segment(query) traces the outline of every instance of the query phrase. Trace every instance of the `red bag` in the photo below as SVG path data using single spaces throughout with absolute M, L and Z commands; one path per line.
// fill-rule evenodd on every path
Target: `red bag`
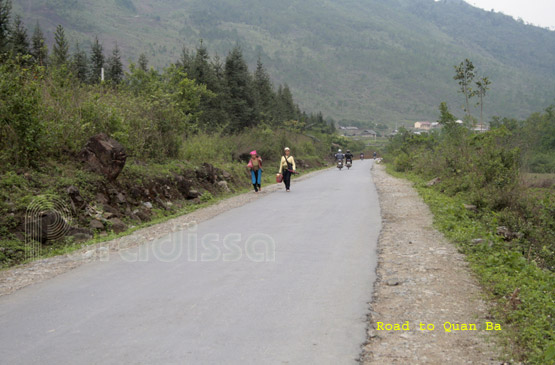
M 281 183 L 283 180 L 283 175 L 281 174 L 277 174 L 276 177 L 276 181 L 277 183 Z

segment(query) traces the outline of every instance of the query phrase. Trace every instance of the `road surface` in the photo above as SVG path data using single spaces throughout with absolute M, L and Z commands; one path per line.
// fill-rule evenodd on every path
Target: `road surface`
M 0 298 L 0 363 L 7 364 L 355 364 L 366 336 L 366 316 L 375 278 L 376 247 L 381 221 L 377 195 L 370 173 L 372 161 L 355 161 L 352 170 L 328 170 L 300 182 L 293 181 L 290 194 L 282 190 L 267 195 L 245 206 L 228 211 L 212 219 L 126 252 L 111 255 L 108 261 L 85 264 L 74 270 Z

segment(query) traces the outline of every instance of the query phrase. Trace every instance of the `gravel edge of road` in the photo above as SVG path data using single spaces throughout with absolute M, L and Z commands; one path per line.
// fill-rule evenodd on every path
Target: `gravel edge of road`
M 237 208 L 256 200 L 262 198 L 268 194 L 284 189 L 283 184 L 274 184 L 264 186 L 261 193 L 256 194 L 252 192 L 241 194 L 224 199 L 215 204 L 178 217 L 172 218 L 160 223 L 147 227 L 139 229 L 127 235 L 111 240 L 88 245 L 80 249 L 67 254 L 38 260 L 11 268 L 0 271 L 0 296 L 9 295 L 25 287 L 50 279 L 74 269 L 86 263 L 105 260 L 112 254 L 138 246 L 164 236 L 171 232 L 187 229 L 190 224 L 196 224 L 207 220 L 232 209 Z M 310 172 L 294 178 L 292 182 L 292 190 L 294 190 L 294 184 L 317 175 L 331 168 L 331 167 Z
M 484 295 L 462 254 L 433 227 L 433 215 L 409 181 L 396 178 L 386 173 L 385 166 L 375 164 L 372 168 L 372 177 L 378 192 L 382 217 L 382 228 L 378 241 L 378 261 L 372 299 L 367 317 L 367 339 L 363 347 L 358 362 L 362 364 L 441 364 L 445 363 L 458 364 L 501 364 L 497 339 L 478 325 L 479 331 L 462 331 L 446 333 L 439 323 L 447 321 L 454 323 L 480 323 L 488 320 L 488 303 L 483 300 Z M 387 331 L 377 330 L 377 321 L 390 324 L 403 323 L 408 320 L 411 327 L 409 331 Z M 418 330 L 419 321 L 437 325 L 434 331 Z

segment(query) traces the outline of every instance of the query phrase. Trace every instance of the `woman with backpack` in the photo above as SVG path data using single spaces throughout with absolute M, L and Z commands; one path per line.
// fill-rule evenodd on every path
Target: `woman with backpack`
M 251 160 L 250 158 L 247 168 L 250 170 L 252 183 L 256 194 L 261 190 L 261 182 L 262 164 L 262 160 L 257 154 L 256 150 L 250 151 Z
M 290 192 L 290 182 L 292 174 L 296 173 L 296 164 L 293 156 L 290 155 L 290 149 L 287 147 L 284 148 L 284 154 L 281 158 L 280 165 L 279 174 L 283 176 L 283 181 L 286 188 L 286 192 Z

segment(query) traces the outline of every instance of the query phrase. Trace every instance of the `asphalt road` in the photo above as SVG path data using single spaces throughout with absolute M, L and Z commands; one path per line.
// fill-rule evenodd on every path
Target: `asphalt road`
M 301 182 L 293 182 L 290 194 L 280 190 L 239 208 L 228 211 L 214 218 L 124 254 L 113 254 L 107 262 L 92 262 L 55 278 L 0 298 L 0 364 L 355 364 L 365 340 L 366 316 L 375 278 L 376 246 L 381 221 L 377 195 L 370 173 L 372 161 L 355 161 L 352 170 L 329 170 Z

